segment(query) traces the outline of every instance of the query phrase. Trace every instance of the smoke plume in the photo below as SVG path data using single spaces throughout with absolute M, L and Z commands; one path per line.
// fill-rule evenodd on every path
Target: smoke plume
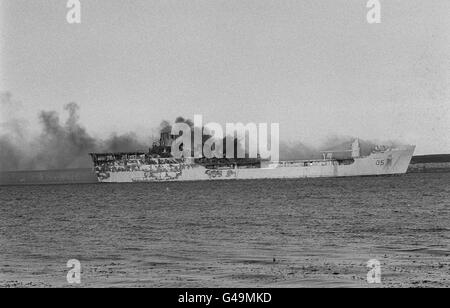
M 88 152 L 120 152 L 146 150 L 150 141 L 140 140 L 134 133 L 122 134 L 113 133 L 108 139 L 99 139 L 92 137 L 79 122 L 79 105 L 72 103 L 65 105 L 64 109 L 68 116 L 67 120 L 62 123 L 58 113 L 54 111 L 41 111 L 38 117 L 41 128 L 40 132 L 35 135 L 28 131 L 26 122 L 14 116 L 13 108 L 15 104 L 9 93 L 2 93 L 1 98 L 1 109 L 0 154 L 0 171 L 34 170 L 78 168 L 90 168 L 91 162 Z
M 66 121 L 62 122 L 59 115 L 56 111 L 41 111 L 38 116 L 41 129 L 37 134 L 29 131 L 27 121 L 19 117 L 20 103 L 12 99 L 11 93 L 1 93 L 0 108 L 0 171 L 34 170 L 80 168 L 88 168 L 92 166 L 88 152 L 112 152 L 145 151 L 155 140 L 148 139 L 142 140 L 133 133 L 119 134 L 114 132 L 108 139 L 101 139 L 91 136 L 79 121 L 79 105 L 75 103 L 65 105 L 64 110 L 67 115 Z M 314 146 L 304 144 L 300 142 L 280 142 L 280 160 L 289 160 L 313 159 L 322 157 L 321 150 L 328 150 L 341 151 L 348 157 L 349 153 L 344 151 L 350 149 L 355 137 L 348 136 L 331 136 L 321 144 Z M 375 147 L 375 142 L 360 140 L 361 150 L 361 155 L 368 155 Z M 162 121 L 159 127 L 160 131 L 170 132 L 172 127 L 170 121 Z M 176 118 L 175 123 L 185 123 L 192 127 L 194 126 L 192 120 L 181 117 Z M 236 156 L 238 147 L 244 147 L 242 141 L 234 140 Z M 210 134 L 205 130 L 203 136 L 203 142 L 210 138 Z M 235 138 L 227 135 L 223 141 L 223 149 L 226 154 L 226 138 Z M 389 142 L 385 145 L 397 145 L 397 142 Z

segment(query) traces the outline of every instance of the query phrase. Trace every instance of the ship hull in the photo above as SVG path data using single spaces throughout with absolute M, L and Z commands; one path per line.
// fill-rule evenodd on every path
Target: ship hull
M 332 160 L 271 162 L 263 162 L 259 168 L 247 168 L 237 167 L 209 169 L 202 165 L 196 164 L 172 164 L 150 165 L 141 165 L 127 171 L 113 168 L 106 171 L 96 171 L 99 182 L 106 183 L 158 182 L 191 181 L 216 180 L 278 179 L 312 178 L 325 177 L 338 177 L 384 175 L 404 174 L 407 170 L 415 148 L 414 146 L 405 146 L 400 148 L 374 153 L 368 156 L 344 161 Z

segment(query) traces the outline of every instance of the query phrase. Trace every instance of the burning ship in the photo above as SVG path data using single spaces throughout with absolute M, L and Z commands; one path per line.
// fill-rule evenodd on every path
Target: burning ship
M 272 161 L 259 158 L 237 158 L 233 159 L 225 158 L 175 158 L 170 155 L 171 146 L 177 137 L 166 131 L 162 131 L 160 141 L 147 151 L 108 153 L 90 153 L 94 166 L 94 170 L 99 182 L 114 183 L 137 182 L 195 181 L 206 180 L 253 179 L 283 179 L 329 177 L 363 176 L 404 174 L 407 170 L 416 146 L 409 145 L 397 147 L 376 146 L 369 155 L 362 156 L 359 139 L 353 142 L 350 149 L 344 151 L 348 155 L 337 155 L 337 151 L 322 151 L 323 159 L 280 161 Z

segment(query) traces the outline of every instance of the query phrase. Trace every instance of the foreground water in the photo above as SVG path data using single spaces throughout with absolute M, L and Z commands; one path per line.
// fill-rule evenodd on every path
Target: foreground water
M 114 287 L 118 286 L 181 287 L 247 287 L 374 286 L 367 283 L 367 260 L 376 259 L 381 262 L 382 286 L 435 286 L 450 287 L 450 173 L 429 173 L 390 177 L 200 182 L 137 184 L 102 184 L 0 187 L 0 286 L 68 286 L 66 262 L 70 259 L 78 259 L 82 265 L 82 286 Z

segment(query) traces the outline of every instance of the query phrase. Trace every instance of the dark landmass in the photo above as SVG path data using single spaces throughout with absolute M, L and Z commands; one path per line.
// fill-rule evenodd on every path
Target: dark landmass
M 82 169 L 49 170 L 41 171 L 22 171 L 0 172 L 0 185 L 24 185 L 47 184 L 83 184 L 96 183 L 98 182 L 94 172 L 91 168 L 84 168 Z
M 450 154 L 437 154 L 433 155 L 426 155 L 414 156 L 411 161 L 408 171 L 410 173 L 414 173 L 437 172 L 450 172 Z
M 411 159 L 411 164 L 426 163 L 441 163 L 450 162 L 450 154 L 437 154 L 433 155 L 423 155 L 413 156 L 412 161 Z

